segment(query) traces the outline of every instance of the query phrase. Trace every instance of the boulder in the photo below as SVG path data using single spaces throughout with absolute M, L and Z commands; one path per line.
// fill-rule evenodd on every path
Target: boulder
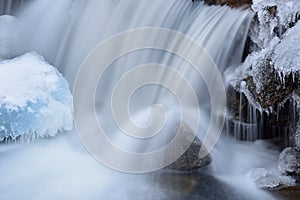
M 204 167 L 210 164 L 211 162 L 211 158 L 206 151 L 207 155 L 207 156 L 203 158 L 199 157 L 200 150 L 202 146 L 202 142 L 196 137 L 195 137 L 192 142 L 190 146 L 184 154 L 176 161 L 167 167 L 165 168 L 168 169 L 179 171 L 189 171 L 199 169 Z M 194 134 L 190 128 L 186 125 L 183 125 L 180 129 L 179 131 L 183 132 L 186 136 L 183 141 L 180 142 L 177 147 L 174 151 L 178 150 L 183 147 L 185 143 L 191 142 L 191 138 L 193 138 Z M 178 131 L 179 127 L 175 127 L 175 131 Z

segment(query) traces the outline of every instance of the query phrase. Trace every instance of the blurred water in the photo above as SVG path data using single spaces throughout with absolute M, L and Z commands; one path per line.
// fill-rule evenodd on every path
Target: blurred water
M 74 133 L 68 134 L 59 136 L 55 139 L 43 140 L 28 144 L 13 144 L 0 146 L 0 199 L 30 199 L 34 200 L 45 199 L 70 199 L 79 200 L 84 199 L 88 200 L 101 199 L 113 200 L 118 199 L 130 200 L 141 199 L 165 199 L 210 200 L 221 199 L 236 200 L 271 199 L 276 198 L 258 189 L 243 176 L 238 177 L 228 174 L 229 181 L 221 178 L 217 178 L 210 173 L 209 169 L 191 173 L 183 174 L 172 172 L 159 172 L 142 175 L 134 175 L 118 172 L 105 167 L 101 165 L 88 154 L 81 145 L 78 139 Z M 235 171 L 241 162 L 232 162 L 231 171 Z M 245 151 L 238 153 L 242 155 Z
M 263 167 L 273 165 L 275 152 L 268 150 L 265 144 L 241 144 L 228 138 L 222 138 L 212 153 L 213 163 L 208 172 L 195 175 L 165 174 L 132 175 L 124 174 L 108 169 L 98 163 L 83 149 L 74 133 L 50 140 L 38 141 L 32 144 L 16 145 L 6 145 L 0 147 L 0 199 L 119 199 L 270 199 L 275 198 L 257 188 L 247 175 L 248 170 L 258 166 Z M 50 0 L 35 0 L 18 14 L 19 24 L 18 30 L 21 38 L 20 54 L 31 50 L 37 51 L 62 72 L 72 86 L 79 66 L 90 51 L 100 42 L 117 33 L 134 28 L 151 27 L 157 27 L 166 28 L 178 31 L 190 37 L 205 48 L 222 72 L 230 65 L 238 65 L 242 57 L 247 32 L 253 15 L 250 11 L 217 6 L 209 7 L 200 2 L 193 3 L 189 0 L 151 0 L 111 0 L 88 1 L 80 0 L 62 0 L 54 2 Z M 202 140 L 210 118 L 210 97 L 202 79 L 189 64 L 169 53 L 155 50 L 145 50 L 132 53 L 115 61 L 100 82 L 96 97 L 98 119 L 104 120 L 109 138 L 119 146 L 137 152 L 143 152 L 154 149 L 166 144 L 171 136 L 154 138 L 149 142 L 135 140 L 120 133 L 119 129 L 112 125 L 112 115 L 109 109 L 110 93 L 115 83 L 120 77 L 134 66 L 146 63 L 158 63 L 172 66 L 179 71 L 190 80 L 197 93 L 202 113 L 201 118 L 201 127 L 197 135 Z M 147 119 L 141 116 L 148 116 L 149 107 L 154 103 L 167 104 L 168 111 L 169 129 L 163 130 L 164 134 L 169 134 L 172 127 L 178 120 L 178 106 L 173 97 L 161 88 L 152 87 L 144 89 L 133 95 L 130 110 L 135 120 L 139 123 L 147 123 Z M 120 103 L 125 100 L 119 99 Z
M 0 15 L 10 15 L 14 14 L 17 10 L 21 8 L 24 4 L 25 3 L 29 1 L 32 1 L 30 0 L 0 0 Z

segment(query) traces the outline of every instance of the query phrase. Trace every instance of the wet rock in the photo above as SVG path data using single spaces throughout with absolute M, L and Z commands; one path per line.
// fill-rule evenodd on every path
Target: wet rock
M 245 6 L 250 7 L 252 4 L 252 0 L 204 0 L 207 4 L 212 5 L 227 5 L 231 7 L 238 7 Z
M 243 92 L 239 91 L 239 88 L 235 88 L 230 85 L 227 91 L 227 104 L 228 110 L 230 114 L 227 119 L 227 128 L 229 133 L 233 135 L 236 139 L 249 141 L 253 141 L 259 139 L 270 139 L 277 138 L 281 137 L 282 139 L 276 144 L 279 148 L 283 148 L 294 143 L 286 135 L 293 135 L 295 127 L 294 126 L 295 121 L 298 121 L 299 117 L 296 112 L 291 112 L 291 110 L 296 110 L 295 105 L 293 100 L 288 100 L 272 113 L 268 113 L 261 111 L 251 104 Z
M 203 159 L 199 157 L 200 150 L 202 146 L 202 142 L 196 137 L 195 137 L 192 142 L 192 143 L 185 153 L 176 161 L 165 169 L 169 169 L 179 171 L 189 171 L 194 170 L 205 167 L 211 163 L 211 158 L 206 151 L 207 155 L 207 156 L 203 158 Z M 184 140 L 186 140 L 181 142 L 183 143 L 178 144 L 177 148 L 173 150 L 175 151 L 178 150 L 184 146 L 184 143 L 190 143 L 192 138 L 193 138 L 194 134 L 190 128 L 185 125 L 183 125 L 180 129 L 179 131 L 183 132 L 186 136 Z M 175 130 L 177 131 L 180 127 L 176 127 Z
M 258 67 L 261 75 L 260 80 L 261 88 L 257 90 L 256 84 L 254 80 L 255 77 L 251 76 L 247 77 L 245 80 L 247 84 L 247 88 L 256 102 L 258 102 L 260 106 L 264 109 L 272 108 L 276 111 L 284 104 L 287 99 L 291 98 L 294 92 L 298 88 L 299 80 L 299 74 L 291 74 L 285 77 L 284 81 L 278 76 L 272 64 L 272 60 L 265 60 L 262 66 Z
M 282 197 L 284 198 L 282 199 L 299 199 L 300 193 L 300 186 L 298 186 L 294 187 L 284 188 L 277 191 L 275 193 Z
M 267 7 L 267 9 L 271 16 L 272 15 L 274 18 L 276 16 L 278 11 L 277 10 L 277 6 L 275 5 L 273 6 L 271 6 Z

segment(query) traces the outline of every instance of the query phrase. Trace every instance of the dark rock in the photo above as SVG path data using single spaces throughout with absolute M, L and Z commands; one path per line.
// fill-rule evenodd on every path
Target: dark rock
M 201 168 L 206 166 L 210 164 L 211 162 L 211 157 L 208 155 L 204 158 L 203 159 L 199 157 L 200 150 L 202 146 L 202 142 L 196 137 L 195 137 L 192 143 L 185 153 L 176 161 L 167 167 L 165 168 L 168 169 L 179 171 L 189 171 Z M 193 137 L 194 133 L 192 132 L 190 128 L 185 125 L 183 125 L 181 129 L 178 131 L 183 131 L 186 136 L 184 141 L 182 141 L 174 151 L 178 150 L 184 146 L 185 141 L 186 143 L 190 142 Z M 178 130 L 178 127 L 175 129 Z
M 234 88 L 231 86 L 229 86 L 227 92 L 227 105 L 230 115 L 227 119 L 227 128 L 229 133 L 233 135 L 237 139 L 242 140 L 246 140 L 250 141 L 258 139 L 271 139 L 280 137 L 284 139 L 277 145 L 281 148 L 291 145 L 291 141 L 288 136 L 293 134 L 295 132 L 296 126 L 295 122 L 299 121 L 299 117 L 296 112 L 291 112 L 296 110 L 296 106 L 292 100 L 287 100 L 286 102 L 276 109 L 274 113 L 269 113 L 261 112 L 250 104 L 244 93 L 241 93 L 238 88 Z
M 296 186 L 298 187 L 294 187 L 284 188 L 277 191 L 275 191 L 275 193 L 282 197 L 284 199 L 299 199 L 300 193 L 300 186 Z
M 252 4 L 252 0 L 203 0 L 209 5 L 227 5 L 231 7 L 239 7 L 243 6 L 250 7 Z
M 282 81 L 281 79 L 277 74 L 272 63 L 272 60 L 266 59 L 262 65 L 257 68 L 260 69 L 259 77 L 260 76 L 260 80 L 262 87 L 258 92 L 255 84 L 253 80 L 254 77 L 249 76 L 245 80 L 248 86 L 248 89 L 255 101 L 259 103 L 261 107 L 265 109 L 271 107 L 275 109 L 279 107 L 288 99 L 292 96 L 293 92 L 297 89 L 300 82 L 299 79 L 299 75 L 297 74 L 294 75 L 294 79 L 292 74 L 284 78 L 286 80 Z
M 278 11 L 277 10 L 277 6 L 276 5 L 274 6 L 267 7 L 267 9 L 269 12 L 273 17 L 276 17 Z

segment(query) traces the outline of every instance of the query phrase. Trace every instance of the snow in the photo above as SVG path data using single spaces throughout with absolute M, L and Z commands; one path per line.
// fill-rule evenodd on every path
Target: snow
M 14 57 L 16 54 L 16 47 L 18 43 L 17 31 L 15 31 L 16 26 L 17 22 L 17 18 L 12 16 L 7 15 L 4 15 L 0 16 L 0 61 Z
M 250 177 L 254 180 L 258 187 L 263 188 L 269 188 L 286 187 L 295 186 L 296 184 L 296 180 L 289 176 L 282 175 L 276 171 L 274 170 L 268 170 L 264 168 L 259 168 L 252 170 L 250 173 Z
M 43 59 L 43 57 L 34 52 L 31 52 L 10 60 L 0 62 L 0 141 L 10 137 L 10 138 L 15 139 L 19 136 L 23 136 L 34 135 L 38 137 L 48 137 L 55 136 L 57 133 L 71 130 L 73 121 L 72 116 L 72 97 L 68 87 L 68 83 L 57 70 Z

